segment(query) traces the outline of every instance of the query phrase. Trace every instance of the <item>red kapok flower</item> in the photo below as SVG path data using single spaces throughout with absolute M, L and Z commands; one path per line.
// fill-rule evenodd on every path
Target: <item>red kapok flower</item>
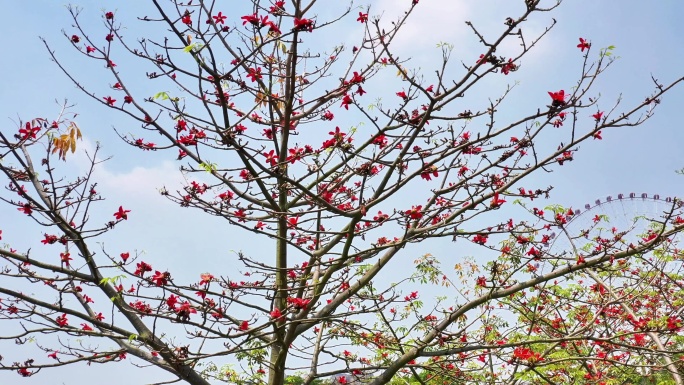
M 305 31 L 312 32 L 314 28 L 314 21 L 310 19 L 303 19 L 295 18 L 294 21 L 294 30 L 301 31 Z
M 270 312 L 270 317 L 274 319 L 279 319 L 282 317 L 282 313 L 279 308 L 275 308 L 274 310 Z
M 154 282 L 156 286 L 163 286 L 167 284 L 170 276 L 170 273 L 166 272 L 155 271 L 155 273 L 150 279 Z
M 56 318 L 56 322 L 59 327 L 63 327 L 68 326 L 68 322 L 66 314 L 65 313 Z
M 342 101 L 341 106 L 348 110 L 349 109 L 349 105 L 353 103 L 353 100 L 349 94 L 345 94 Z
M 557 92 L 548 92 L 549 95 L 554 103 L 559 103 L 559 105 L 561 105 L 565 103 L 565 94 L 564 90 L 561 90 Z
M 604 112 L 602 111 L 600 111 L 592 115 L 592 116 L 597 122 L 601 120 L 602 117 Z
M 260 23 L 259 18 L 257 14 L 252 14 L 254 15 L 250 15 L 242 16 L 241 18 L 243 21 L 243 25 L 246 25 L 246 23 L 249 23 L 255 26 L 259 26 Z
M 414 220 L 422 218 L 423 215 L 421 211 L 422 211 L 422 205 L 417 205 L 419 206 L 414 206 L 413 205 L 411 209 L 405 211 L 404 214 L 408 216 L 410 219 Z
M 127 213 L 131 212 L 131 210 L 125 210 L 120 206 L 117 212 L 116 212 L 112 215 L 116 217 L 114 218 L 117 220 L 127 220 L 128 216 L 127 217 Z
M 583 38 L 579 38 L 580 43 L 577 46 L 577 48 L 580 48 L 582 52 L 586 49 L 589 49 L 591 45 L 589 42 L 588 42 Z
M 493 208 L 497 208 L 501 206 L 501 205 L 507 201 L 504 200 L 499 198 L 499 192 L 495 193 L 490 202 L 490 207 Z
M 242 321 L 239 329 L 242 331 L 247 331 L 249 328 L 249 322 L 247 321 Z
M 321 119 L 324 120 L 328 121 L 333 120 L 334 116 L 334 114 L 328 110 L 322 115 Z
M 474 236 L 472 241 L 475 243 L 482 245 L 483 245 L 487 242 L 488 238 L 486 235 L 478 234 Z
M 32 210 L 31 205 L 30 203 L 25 203 L 18 208 L 18 211 L 20 211 L 24 213 L 25 214 L 30 215 L 32 214 Z
M 200 274 L 200 276 L 201 279 L 199 283 L 204 285 L 208 285 L 215 277 L 212 274 L 208 273 L 204 273 Z
M 60 253 L 60 257 L 61 263 L 65 264 L 68 266 L 70 265 L 69 261 L 73 259 L 70 257 L 70 253 L 66 252 L 68 253 Z
M 426 167 L 421 173 L 421 178 L 430 181 L 432 176 L 437 177 L 439 176 L 439 175 L 437 166 L 433 165 L 429 167 Z
M 256 67 L 258 68 L 249 68 L 248 71 L 247 77 L 253 82 L 254 82 L 258 79 L 262 79 L 262 73 L 261 75 L 262 68 L 260 67 Z
M 141 276 L 141 278 L 144 274 L 144 273 L 152 271 L 152 266 L 148 264 L 143 261 L 142 261 L 138 263 L 137 262 L 136 269 L 133 275 Z
M 216 24 L 223 24 L 227 18 L 227 16 L 223 15 L 222 12 L 217 12 L 219 13 L 215 16 L 212 16 L 213 19 Z
M 518 69 L 517 65 L 511 61 L 513 60 L 509 58 L 508 62 L 503 64 L 501 68 L 501 72 L 505 75 L 508 75 L 510 72 L 515 71 Z

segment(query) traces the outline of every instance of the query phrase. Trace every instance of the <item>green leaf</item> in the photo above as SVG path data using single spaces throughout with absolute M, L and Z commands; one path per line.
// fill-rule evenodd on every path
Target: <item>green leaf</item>
M 158 92 L 158 93 L 154 95 L 153 99 L 157 99 L 168 100 L 169 98 L 169 96 L 167 92 Z
M 117 275 L 119 276 L 110 277 L 106 277 L 101 279 L 100 284 L 115 284 L 119 281 L 126 278 L 128 276 L 124 275 Z
M 544 210 L 548 211 L 552 211 L 555 214 L 565 213 L 567 211 L 566 210 L 563 206 L 556 204 L 552 204 L 554 205 L 549 205 L 544 208 Z
M 218 166 L 214 163 L 205 163 L 203 162 L 199 164 L 199 167 L 205 170 L 206 172 L 211 173 L 212 171 L 216 171 L 217 167 Z
M 183 51 L 183 52 L 188 53 L 194 50 L 197 51 L 201 50 L 204 46 L 204 44 L 192 43 L 184 48 Z
M 611 56 L 612 54 L 612 52 L 610 52 L 616 48 L 614 45 L 612 45 L 605 48 L 600 51 L 601 56 Z

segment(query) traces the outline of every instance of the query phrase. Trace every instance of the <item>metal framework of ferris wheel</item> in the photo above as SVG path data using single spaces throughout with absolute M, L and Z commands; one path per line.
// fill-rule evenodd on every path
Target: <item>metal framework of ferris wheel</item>
M 637 211 L 642 211 L 646 214 L 663 214 L 657 211 L 663 211 L 668 208 L 681 208 L 684 204 L 680 199 L 672 197 L 661 198 L 659 194 L 650 195 L 646 193 L 638 194 L 632 192 L 628 194 L 618 194 L 616 198 L 609 196 L 602 200 L 598 199 L 592 204 L 588 203 L 584 205 L 584 212 L 579 209 L 575 210 L 575 215 L 571 220 L 579 219 L 588 212 L 601 210 L 608 207 L 613 208 L 619 205 L 623 206 L 623 212 L 626 205 L 630 204 L 632 209 L 637 209 Z M 638 214 L 638 212 L 632 212 L 632 214 Z
M 619 194 L 601 199 L 597 199 L 592 203 L 588 203 L 579 209 L 573 209 L 574 215 L 568 218 L 568 222 L 565 226 L 567 233 L 575 236 L 588 228 L 592 228 L 595 216 L 597 215 L 606 217 L 611 224 L 621 230 L 632 228 L 631 234 L 638 234 L 657 222 L 663 222 L 667 216 L 675 217 L 679 215 L 684 217 L 684 203 L 681 199 L 674 197 L 663 197 L 658 194 L 633 193 Z M 562 240 L 563 236 L 555 235 L 552 247 L 566 246 Z M 684 236 L 680 233 L 675 236 L 678 241 L 684 241 Z M 563 245 L 555 245 L 559 240 Z M 592 238 L 589 233 L 586 238 Z

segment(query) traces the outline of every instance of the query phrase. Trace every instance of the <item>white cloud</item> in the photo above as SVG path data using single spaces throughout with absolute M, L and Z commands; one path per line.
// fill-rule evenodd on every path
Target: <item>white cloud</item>
M 94 179 L 98 184 L 98 189 L 106 196 L 119 195 L 136 197 L 136 201 L 144 200 L 145 202 L 166 203 L 159 195 L 159 190 L 165 186 L 171 191 L 179 189 L 184 181 L 178 165 L 168 160 L 151 164 L 147 166 L 142 165 L 126 170 L 116 171 L 109 166 L 116 162 L 116 158 L 101 163 L 95 168 Z M 95 145 L 86 139 L 79 145 L 79 150 L 74 156 L 73 163 L 79 165 L 81 175 L 89 165 L 85 152 L 91 155 L 94 153 Z M 125 156 L 125 151 L 136 151 L 126 147 L 123 151 L 119 152 L 118 157 Z M 139 160 L 143 161 L 147 158 L 142 156 Z
M 112 172 L 106 168 L 100 169 L 97 173 L 97 178 L 106 189 L 115 191 L 120 194 L 132 194 L 136 195 L 138 199 L 153 196 L 158 197 L 158 190 L 164 186 L 168 186 L 172 191 L 175 187 L 179 187 L 183 180 L 177 166 L 169 161 L 165 161 L 160 164 L 150 167 L 137 166 L 125 172 L 120 173 Z

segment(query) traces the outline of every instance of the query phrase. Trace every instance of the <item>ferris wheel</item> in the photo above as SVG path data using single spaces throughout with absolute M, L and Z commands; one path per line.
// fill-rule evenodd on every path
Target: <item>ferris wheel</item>
M 674 197 L 662 197 L 658 194 L 632 193 L 626 194 L 619 194 L 615 197 L 609 196 L 603 199 L 597 199 L 592 203 L 587 203 L 580 209 L 573 209 L 574 215 L 569 217 L 567 222 L 564 226 L 566 231 L 552 233 L 553 240 L 550 244 L 549 250 L 555 252 L 561 252 L 568 249 L 571 245 L 571 236 L 576 243 L 574 247 L 580 247 L 597 237 L 615 230 L 625 232 L 626 242 L 638 243 L 639 238 L 650 229 L 654 229 L 668 218 L 680 216 L 684 217 L 684 201 Z M 683 245 L 684 236 L 681 232 L 672 237 L 673 241 Z M 583 237 L 578 237 L 581 233 Z

